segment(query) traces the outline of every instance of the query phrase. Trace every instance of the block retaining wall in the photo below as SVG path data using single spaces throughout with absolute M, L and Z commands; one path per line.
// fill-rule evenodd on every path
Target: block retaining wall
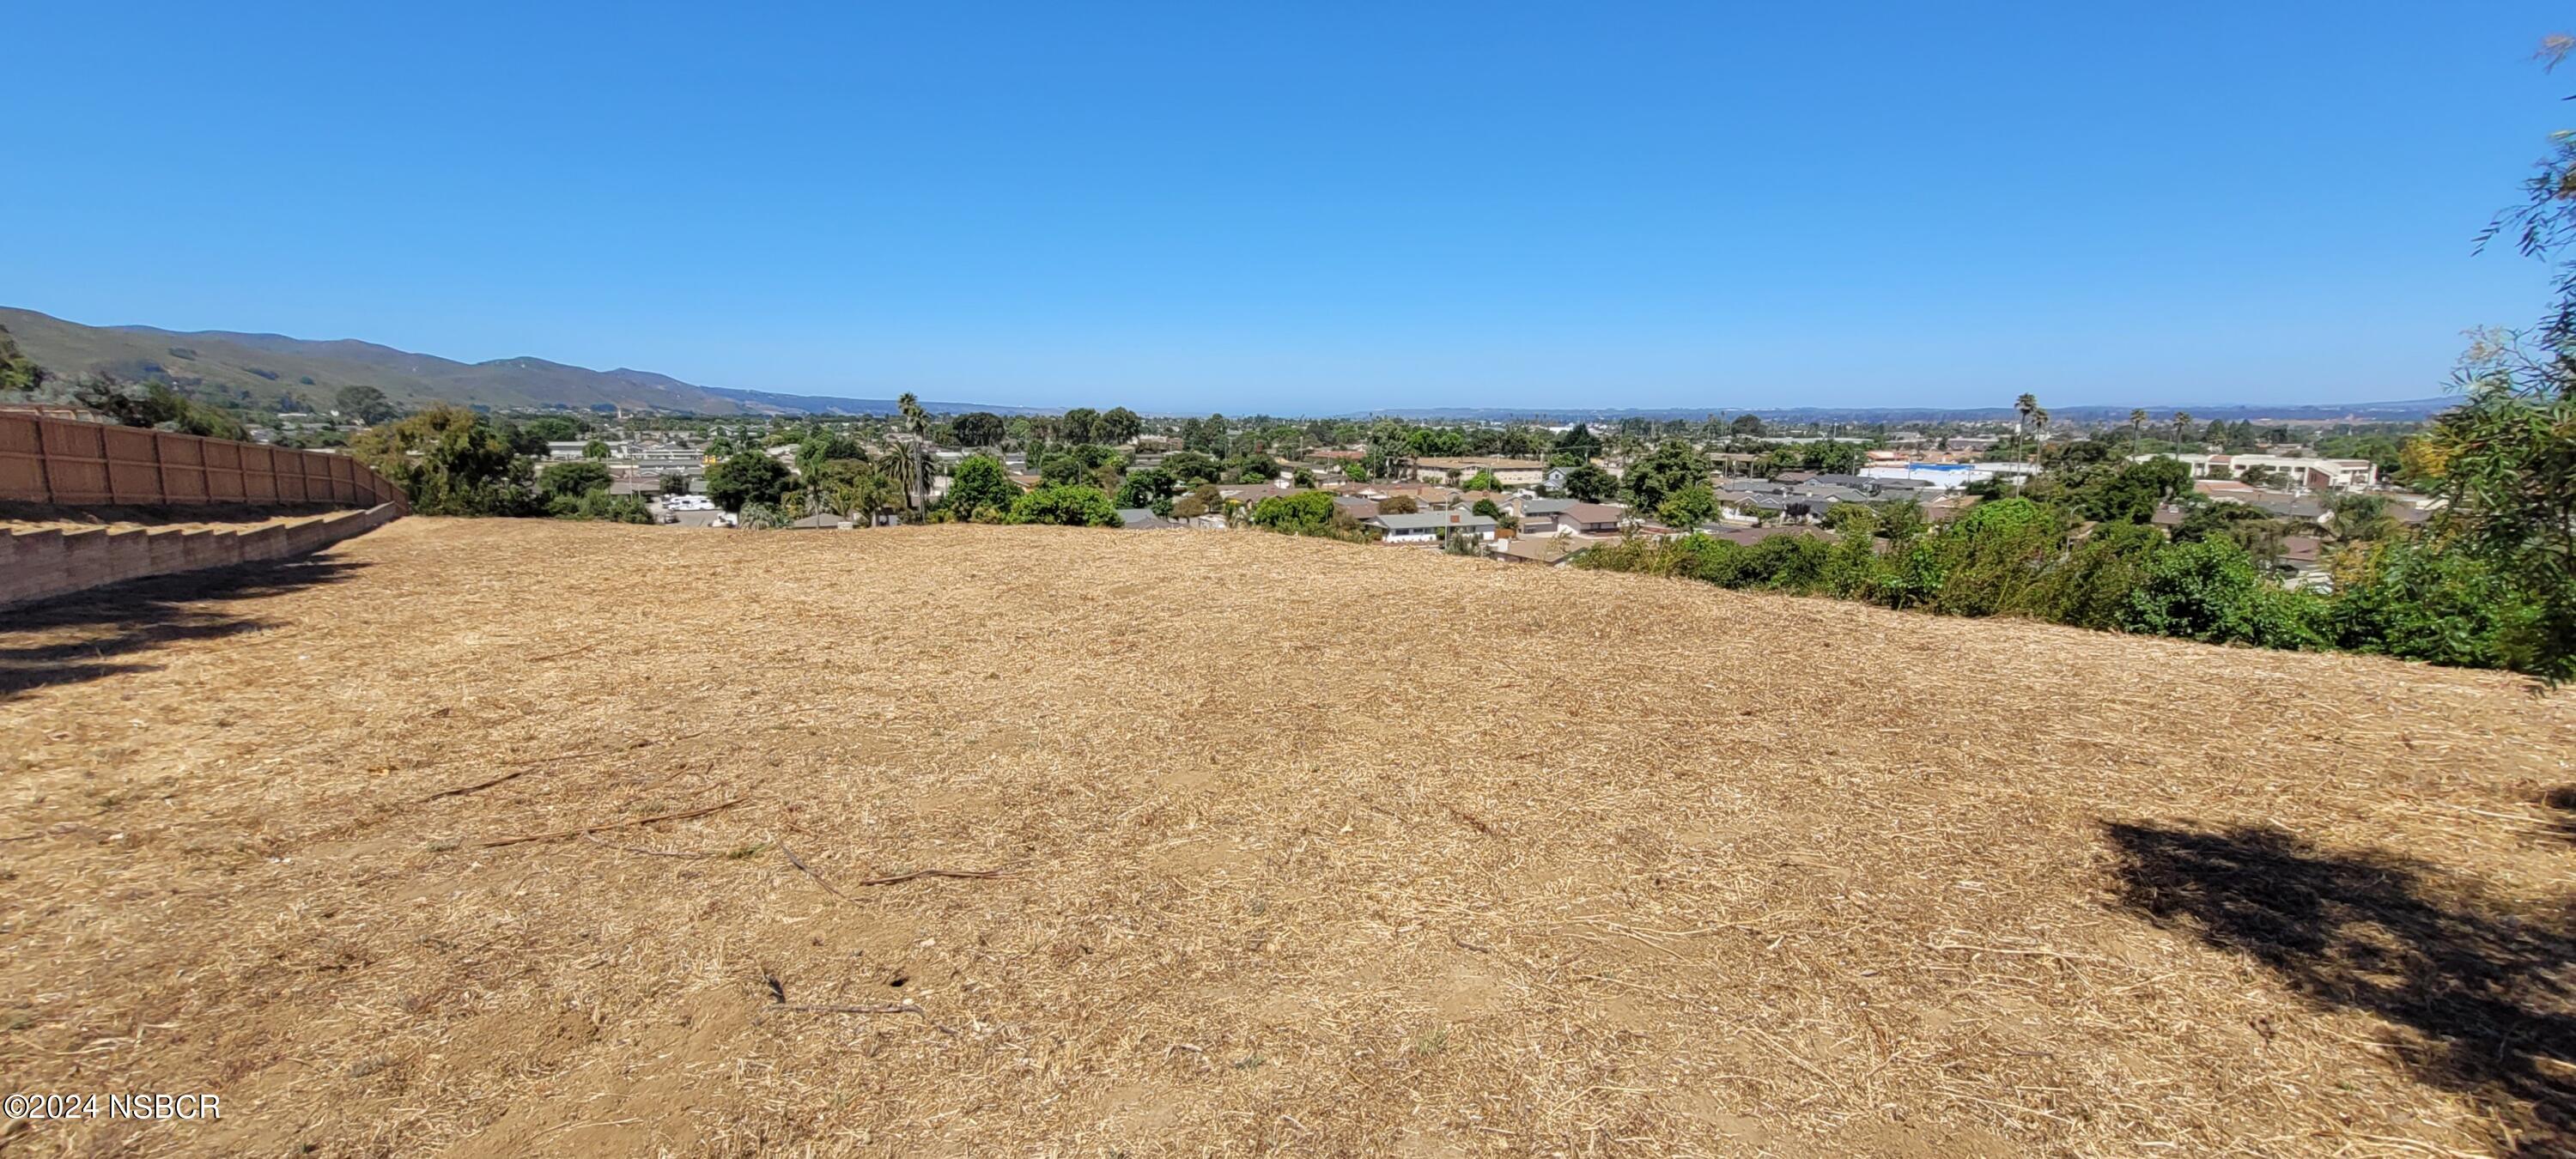
M 383 503 L 361 510 L 338 511 L 246 530 L 155 528 L 55 530 L 9 533 L 0 549 L 0 608 L 133 579 L 307 555 L 401 517 L 401 504 Z

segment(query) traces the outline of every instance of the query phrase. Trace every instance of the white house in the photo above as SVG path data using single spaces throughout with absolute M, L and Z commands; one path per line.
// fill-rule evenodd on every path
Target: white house
M 1495 535 L 1497 524 L 1493 518 L 1462 511 L 1452 510 L 1414 513 L 1379 514 L 1364 521 L 1384 531 L 1383 543 L 1441 543 L 1455 536 L 1468 536 L 1480 541 L 1491 541 Z
M 2262 468 L 2277 477 L 2279 482 L 2295 491 L 2366 488 L 2377 484 L 2377 466 L 2373 461 L 2358 459 L 2332 459 L 2262 454 L 2193 454 L 2162 456 L 2131 456 L 2131 461 L 2142 462 L 2158 457 L 2171 457 L 2189 466 L 2194 479 L 2242 479 L 2249 469 Z

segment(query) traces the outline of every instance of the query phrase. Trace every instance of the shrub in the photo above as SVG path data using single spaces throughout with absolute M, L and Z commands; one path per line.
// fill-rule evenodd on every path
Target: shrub
M 2501 667 L 2509 663 L 2505 642 L 2534 610 L 2513 586 L 2478 558 L 2417 541 L 2361 544 L 2339 555 L 2335 569 L 2337 594 L 2332 604 L 2328 630 L 2338 646 L 2353 650 L 2466 667 Z
M 2131 591 L 2120 619 L 2127 630 L 2216 643 L 2240 642 L 2279 648 L 2308 648 L 2322 646 L 2323 606 L 2315 597 L 2282 589 L 2264 581 L 2252 557 L 2230 540 L 2212 538 L 2163 550 L 2155 556 L 2140 584 Z
M 1011 502 L 1008 521 L 1013 523 L 1105 527 L 1118 526 L 1120 521 L 1115 508 L 1106 494 L 1097 489 L 1085 486 L 1043 486 L 1019 496 Z

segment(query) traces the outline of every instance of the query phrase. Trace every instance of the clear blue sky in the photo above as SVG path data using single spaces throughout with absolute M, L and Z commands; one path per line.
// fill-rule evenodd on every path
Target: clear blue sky
M 98 2 L 20 4 L 11 11 L 0 301 L 80 320 L 362 338 L 469 360 L 525 354 L 767 390 L 1184 411 L 1315 413 L 1375 406 L 1991 405 L 2031 389 L 2048 405 L 2370 400 L 2436 395 L 2465 326 L 2533 320 L 2546 297 L 2541 268 L 2469 244 L 2573 110 L 2576 72 L 2547 76 L 2529 57 L 2544 33 L 2576 29 L 2576 9 L 2532 3 L 1381 4 L 149 5 Z

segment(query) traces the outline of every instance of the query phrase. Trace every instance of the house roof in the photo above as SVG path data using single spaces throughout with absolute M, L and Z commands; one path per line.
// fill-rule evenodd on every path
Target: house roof
M 1621 505 L 1581 502 L 1572 502 L 1561 512 L 1568 521 L 1585 524 L 1616 523 L 1626 515 L 1626 509 Z
M 1591 546 L 1590 541 L 1558 536 L 1515 537 L 1501 542 L 1494 549 L 1495 556 L 1516 561 L 1555 564 Z
M 1433 530 L 1452 527 L 1471 529 L 1493 528 L 1497 523 L 1493 518 L 1462 511 L 1440 511 L 1412 513 L 1379 513 L 1372 521 L 1391 531 Z
M 1150 508 L 1123 508 L 1117 510 L 1123 529 L 1149 529 L 1179 527 L 1180 523 L 1157 516 Z
M 1417 468 L 1444 470 L 1457 470 L 1468 473 L 1481 469 L 1486 470 L 1545 471 L 1549 465 L 1543 460 L 1485 456 L 1462 456 L 1458 457 L 1423 457 L 1413 461 Z

